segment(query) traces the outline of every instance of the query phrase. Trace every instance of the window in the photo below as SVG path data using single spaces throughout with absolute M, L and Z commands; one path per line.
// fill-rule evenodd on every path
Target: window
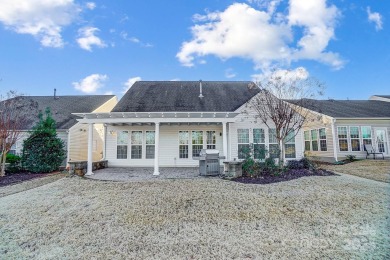
M 318 151 L 318 131 L 316 128 L 315 130 L 311 130 L 311 137 L 312 151 Z
M 337 127 L 338 136 L 339 142 L 339 150 L 342 151 L 348 151 L 348 147 L 347 132 L 347 127 Z
M 187 131 L 179 131 L 179 158 L 183 159 L 188 158 L 189 158 L 189 147 L 188 149 L 189 143 L 189 132 Z
M 364 145 L 370 144 L 371 146 L 372 142 L 371 127 L 369 126 L 362 126 L 361 128 L 361 132 L 363 144 Z
M 216 149 L 216 136 L 215 131 L 206 131 L 207 149 Z
M 202 148 L 203 150 L 203 131 L 192 131 L 192 156 L 194 157 L 198 157 L 201 150 Z
M 310 131 L 308 130 L 306 131 L 304 131 L 305 148 L 305 151 L 310 151 Z
M 323 151 L 327 151 L 327 147 L 326 132 L 325 128 L 321 128 L 320 130 L 319 128 L 319 134 L 320 150 Z
M 265 159 L 265 134 L 264 129 L 253 129 L 253 141 L 254 155 L 254 159 Z
M 275 128 L 271 128 L 270 130 L 269 128 L 269 154 L 270 158 L 279 158 L 279 155 L 280 151 L 279 146 L 276 135 L 276 130 Z
M 290 129 L 286 137 L 285 142 L 285 158 L 296 158 L 295 143 L 295 134 L 294 130 Z
M 250 149 L 249 140 L 249 129 L 237 129 L 238 145 L 238 158 L 241 159 L 245 159 L 245 152 L 246 152 Z
M 129 132 L 127 131 L 118 131 L 117 136 L 117 159 L 127 159 L 128 142 L 129 138 Z
M 131 159 L 142 159 L 142 137 L 142 131 L 132 131 L 131 136 Z
M 155 131 L 146 131 L 146 159 L 154 159 L 155 157 Z
M 355 126 L 351 126 L 350 128 L 350 132 L 351 146 L 352 151 L 360 151 L 360 142 L 359 127 Z

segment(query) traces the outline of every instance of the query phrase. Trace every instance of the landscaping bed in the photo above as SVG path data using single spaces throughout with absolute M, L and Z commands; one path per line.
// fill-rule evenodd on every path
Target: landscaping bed
M 29 173 L 14 173 L 16 174 L 7 175 L 3 177 L 0 177 L 0 187 L 6 186 L 18 183 L 25 181 L 43 177 L 48 176 L 48 174 L 46 173 L 35 174 Z
M 246 176 L 241 177 L 233 179 L 233 181 L 240 182 L 240 183 L 257 184 L 267 184 L 280 182 L 287 181 L 303 177 L 310 176 L 330 176 L 337 175 L 333 173 L 333 172 L 321 169 L 317 170 L 301 169 L 291 169 L 276 175 L 266 175 L 254 177 Z

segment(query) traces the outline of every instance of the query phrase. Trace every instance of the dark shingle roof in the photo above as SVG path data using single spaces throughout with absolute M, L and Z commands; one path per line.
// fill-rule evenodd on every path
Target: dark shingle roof
M 32 100 L 37 103 L 38 107 L 38 111 L 42 111 L 44 113 L 47 107 L 49 107 L 56 122 L 57 129 L 68 129 L 77 123 L 76 116 L 72 115 L 72 113 L 90 113 L 102 105 L 109 100 L 115 96 L 113 95 L 85 95 L 81 96 L 57 96 L 57 100 L 52 96 L 24 96 L 23 98 Z M 23 129 L 31 129 L 35 125 L 38 120 L 38 116 L 35 121 L 28 125 L 23 127 Z
M 307 108 L 320 113 L 336 118 L 390 118 L 390 102 L 379 101 L 375 100 L 310 100 L 309 105 L 305 106 Z M 293 99 L 288 101 L 289 102 L 294 103 Z
M 380 97 L 390 99 L 390 95 L 375 95 L 373 96 Z
M 198 111 L 201 112 L 230 112 L 234 111 L 247 102 L 251 98 L 257 94 L 260 90 L 253 82 L 247 81 L 225 81 L 202 81 L 202 88 L 203 98 L 199 98 L 199 81 L 139 81 L 134 84 L 127 92 L 113 110 L 113 112 L 188 112 Z

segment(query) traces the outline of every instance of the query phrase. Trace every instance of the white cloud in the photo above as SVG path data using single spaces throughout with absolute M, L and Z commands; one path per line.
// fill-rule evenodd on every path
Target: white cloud
M 82 91 L 82 92 L 90 94 L 91 93 L 95 93 L 96 91 L 104 86 L 104 81 L 108 80 L 108 76 L 107 75 L 99 74 L 93 74 L 86 77 L 78 82 L 73 82 L 72 84 L 76 90 Z
M 229 68 L 225 70 L 225 77 L 229 79 L 232 78 L 236 77 L 236 74 L 232 68 Z
M 50 47 L 59 48 L 64 46 L 64 43 L 61 34 L 62 29 L 73 22 L 81 10 L 74 2 L 73 0 L 28 0 L 0 0 L 0 21 L 4 24 L 6 28 L 21 34 L 29 34 L 37 38 L 43 47 Z
M 88 2 L 85 4 L 86 8 L 87 8 L 91 10 L 94 10 L 96 7 L 96 3 L 92 2 Z
M 134 83 L 141 80 L 141 77 L 132 77 L 134 78 L 129 78 L 126 82 L 125 84 L 124 82 L 125 87 L 123 88 L 123 92 L 121 93 L 126 93 L 132 86 Z
M 136 44 L 139 44 L 140 46 L 150 48 L 148 47 L 153 47 L 154 45 L 150 43 L 145 43 L 138 38 L 133 36 L 131 37 L 129 37 L 128 33 L 124 31 L 123 30 L 120 34 L 121 38 L 122 38 L 127 41 L 129 41 Z
M 383 27 L 382 16 L 377 12 L 371 12 L 371 11 L 370 7 L 367 7 L 367 11 L 368 19 L 369 22 L 373 22 L 375 25 L 375 29 L 378 31 L 382 29 L 383 29 Z
M 79 36 L 77 40 L 78 43 L 81 48 L 90 51 L 92 51 L 92 46 L 94 45 L 100 48 L 101 48 L 107 47 L 103 40 L 102 40 L 94 34 L 99 31 L 99 29 L 94 27 L 83 27 L 78 30 Z
M 280 69 L 278 70 L 272 71 L 268 71 L 264 73 L 260 74 L 256 74 L 252 75 L 252 80 L 256 82 L 260 82 L 264 80 L 275 78 L 280 78 L 284 81 L 290 81 L 294 79 L 300 80 L 304 80 L 308 78 L 309 76 L 309 72 L 303 67 L 298 67 L 298 68 L 291 70 Z
M 224 60 L 235 57 L 253 60 L 256 69 L 268 70 L 273 65 L 283 66 L 288 65 L 292 62 L 304 59 L 319 61 L 339 70 L 344 64 L 338 54 L 326 51 L 329 41 L 334 38 L 334 27 L 340 11 L 334 6 L 327 6 L 326 0 L 314 0 L 310 1 L 290 0 L 288 14 L 277 13 L 275 9 L 280 1 L 253 0 L 249 2 L 265 7 L 266 10 L 259 10 L 244 3 L 233 3 L 225 11 L 208 13 L 204 15 L 197 14 L 192 18 L 196 24 L 191 29 L 193 38 L 189 41 L 183 42 L 180 50 L 176 56 L 183 66 L 193 67 L 197 60 L 209 55 L 214 55 Z M 303 30 L 301 38 L 294 41 L 294 34 L 295 30 Z

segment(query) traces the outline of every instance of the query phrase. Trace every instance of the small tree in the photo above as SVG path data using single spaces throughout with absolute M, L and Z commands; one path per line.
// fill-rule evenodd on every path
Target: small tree
M 14 91 L 9 91 L 4 98 L 2 95 L 0 98 L 0 146 L 1 157 L 0 155 L 0 176 L 5 176 L 5 171 L 6 155 L 10 150 L 13 145 L 19 140 L 23 132 L 20 130 L 26 129 L 33 121 L 38 107 L 37 103 L 27 97 L 23 97 L 23 96 Z
M 279 146 L 279 166 L 284 165 L 285 143 L 296 137 L 299 130 L 303 127 L 304 123 L 312 119 L 314 120 L 314 115 L 306 108 L 313 106 L 314 99 L 319 96 L 323 95 L 324 85 L 317 80 L 309 77 L 301 70 L 293 72 L 286 70 L 273 72 L 269 77 L 257 83 L 261 91 L 259 94 L 248 102 L 247 106 L 254 114 L 255 121 L 259 121 L 264 124 L 270 129 L 275 127 L 275 133 Z M 247 109 L 246 113 L 250 113 Z
M 44 119 L 42 113 L 39 113 L 39 121 L 31 132 L 29 137 L 24 141 L 23 148 L 22 162 L 26 170 L 36 173 L 41 172 L 51 172 L 58 169 L 65 157 L 64 144 L 62 140 L 57 137 L 56 128 L 56 123 L 52 116 L 49 108 L 47 108 L 45 112 L 45 117 Z

